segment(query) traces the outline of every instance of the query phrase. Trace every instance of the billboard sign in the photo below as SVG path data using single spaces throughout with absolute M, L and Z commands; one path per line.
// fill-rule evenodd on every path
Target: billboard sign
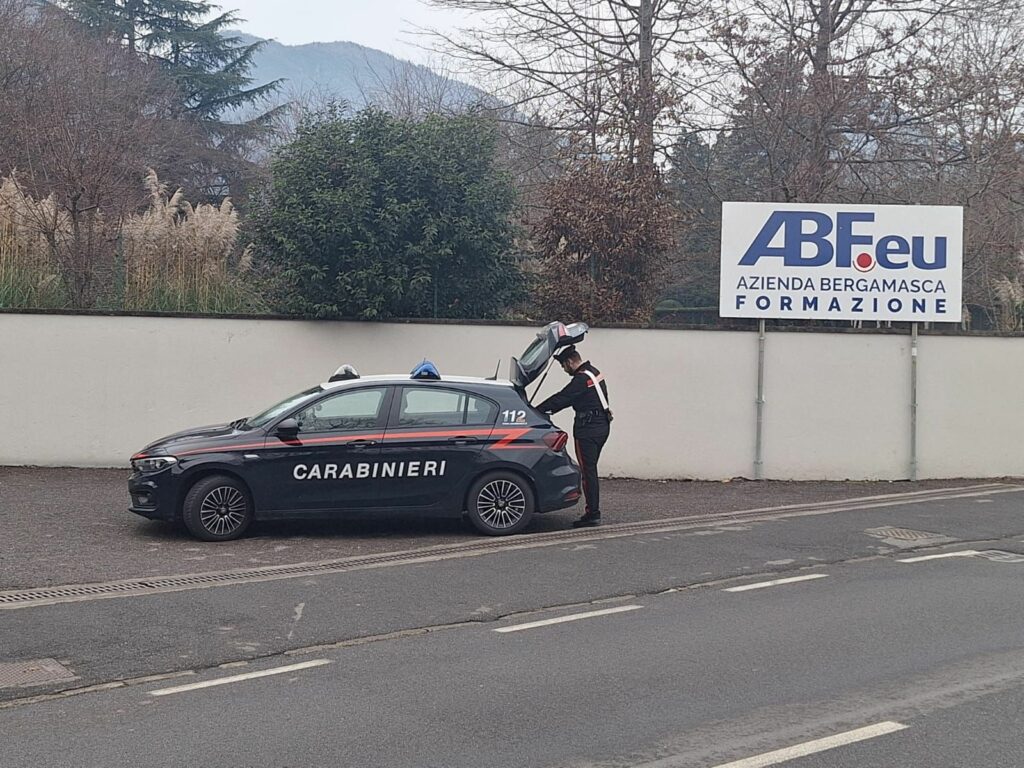
M 962 207 L 942 206 L 839 205 L 724 202 L 722 212 L 720 311 L 721 317 L 960 322 L 962 308 L 963 223 Z

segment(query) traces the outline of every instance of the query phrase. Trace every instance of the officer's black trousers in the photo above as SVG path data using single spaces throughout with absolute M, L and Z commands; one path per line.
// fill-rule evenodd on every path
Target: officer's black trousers
M 598 472 L 598 464 L 601 453 L 609 435 L 609 425 L 605 422 L 600 424 L 593 424 L 574 429 L 574 435 L 577 459 L 582 473 L 583 486 L 586 502 L 586 514 L 594 516 L 600 516 L 600 492 Z

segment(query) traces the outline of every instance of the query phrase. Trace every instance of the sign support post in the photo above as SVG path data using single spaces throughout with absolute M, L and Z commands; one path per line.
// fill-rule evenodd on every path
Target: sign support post
M 918 467 L 917 444 L 918 399 L 917 395 L 918 385 L 918 323 L 913 321 L 912 326 L 911 357 L 911 423 L 910 446 L 910 480 L 915 482 L 918 478 Z
M 763 416 L 765 400 L 764 390 L 765 345 L 766 337 L 765 318 L 760 318 L 759 323 L 758 360 L 756 409 L 756 427 L 754 473 L 755 480 L 763 480 Z

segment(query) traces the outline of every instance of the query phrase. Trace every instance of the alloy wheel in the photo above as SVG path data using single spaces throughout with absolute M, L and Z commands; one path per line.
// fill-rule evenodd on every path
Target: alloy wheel
M 220 486 L 210 491 L 204 498 L 200 507 L 200 520 L 204 528 L 211 533 L 218 536 L 222 536 L 230 534 L 237 530 L 246 520 L 247 502 L 244 495 L 239 489 L 229 486 Z
M 480 519 L 493 529 L 506 529 L 514 526 L 521 520 L 527 509 L 527 499 L 522 489 L 515 483 L 502 479 L 498 479 L 484 485 L 479 492 L 477 502 L 477 509 Z

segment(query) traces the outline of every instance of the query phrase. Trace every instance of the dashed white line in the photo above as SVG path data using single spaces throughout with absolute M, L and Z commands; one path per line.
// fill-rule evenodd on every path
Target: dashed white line
M 805 581 L 826 578 L 829 574 L 811 574 L 801 576 L 785 578 L 728 588 L 722 590 L 728 592 L 741 592 Z
M 304 669 L 326 665 L 332 662 L 326 659 L 319 659 L 286 666 L 237 675 L 218 679 L 150 691 L 149 696 L 162 696 L 229 684 L 247 680 L 283 674 Z
M 507 633 L 521 631 L 540 627 L 575 621 L 636 610 L 643 607 L 639 605 L 629 605 L 565 616 L 494 629 L 493 631 L 500 633 Z
M 958 557 L 972 557 L 978 555 L 978 552 L 974 550 L 965 550 L 963 551 L 949 552 L 945 553 L 922 556 L 897 560 L 897 562 L 904 563 L 916 563 L 930 560 L 951 558 Z
M 909 726 L 896 722 L 887 721 L 877 724 L 816 740 L 717 766 L 714 768 L 763 768 L 832 749 L 903 730 Z

